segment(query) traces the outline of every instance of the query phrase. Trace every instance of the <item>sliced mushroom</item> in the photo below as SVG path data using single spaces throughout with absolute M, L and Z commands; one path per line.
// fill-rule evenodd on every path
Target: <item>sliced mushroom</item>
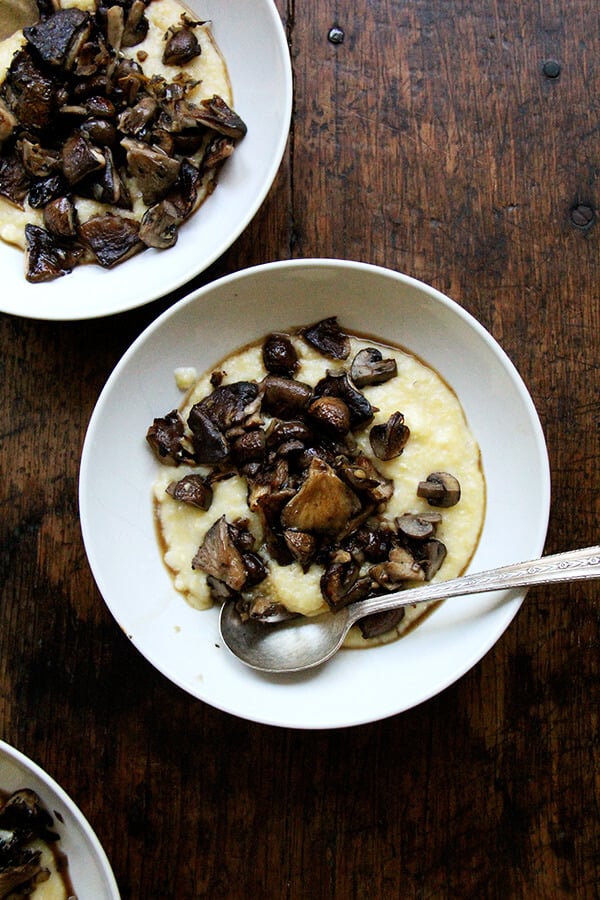
M 299 366 L 298 355 L 289 335 L 278 332 L 272 332 L 267 337 L 263 343 L 262 350 L 262 359 L 265 367 L 269 373 L 279 375 L 290 377 L 295 373 Z
M 147 429 L 146 440 L 160 463 L 167 465 L 177 466 L 184 462 L 193 461 L 193 455 L 184 447 L 185 428 L 183 420 L 177 410 L 173 410 L 165 416 L 155 418 L 152 425 Z
M 56 82 L 41 69 L 26 48 L 14 54 L 3 85 L 4 101 L 23 129 L 30 129 L 35 133 L 52 126 L 57 106 L 57 98 L 58 88 Z
M 258 386 L 255 382 L 247 381 L 240 381 L 215 387 L 212 392 L 192 407 L 191 414 L 197 409 L 209 417 L 221 431 L 225 431 L 240 423 L 253 411 L 258 400 Z
M 348 337 L 341 329 L 337 317 L 332 316 L 304 328 L 300 332 L 305 340 L 321 354 L 332 359 L 346 359 L 350 352 L 350 342 Z
M 215 169 L 220 166 L 233 154 L 235 147 L 235 143 L 234 139 L 223 135 L 215 135 L 207 144 L 202 159 L 202 170 Z
M 142 42 L 146 38 L 149 28 L 149 23 L 145 14 L 146 4 L 143 0 L 134 0 L 129 9 L 125 21 L 121 41 L 121 46 L 127 48 L 135 46 Z
M 431 506 L 437 507 L 448 508 L 455 505 L 459 502 L 461 495 L 461 489 L 459 481 L 451 474 L 444 472 L 434 472 L 429 475 L 425 481 L 419 482 L 417 490 L 417 496 L 426 499 Z
M 27 197 L 29 205 L 33 208 L 39 209 L 44 207 L 53 200 L 65 194 L 67 187 L 61 175 L 56 174 L 46 178 L 33 180 Z M 0 172 L 3 163 L 0 159 Z
M 397 365 L 395 359 L 391 358 L 385 359 L 378 349 L 370 347 L 361 350 L 357 353 L 352 362 L 350 373 L 352 380 L 357 387 L 362 387 L 386 382 L 397 375 Z
M 238 466 L 245 467 L 248 463 L 257 462 L 262 462 L 265 457 L 266 443 L 265 434 L 262 429 L 257 428 L 246 431 L 233 441 L 231 447 L 232 456 Z
M 106 268 L 110 268 L 128 258 L 143 249 L 143 245 L 139 238 L 139 226 L 135 220 L 109 213 L 102 215 L 94 216 L 80 226 L 79 234 L 84 243 L 91 249 L 100 265 Z
M 328 464 L 318 459 L 313 459 L 304 482 L 296 494 L 284 507 L 281 514 L 281 524 L 285 528 L 322 534 L 336 535 L 345 527 L 349 519 L 360 510 L 360 502 L 352 490 L 342 481 Z
M 362 495 L 366 495 L 371 501 L 377 504 L 386 504 L 394 493 L 394 484 L 393 480 L 382 475 L 368 457 L 360 453 L 356 458 L 341 463 L 339 467 L 339 473 L 350 485 L 354 490 Z
M 406 580 L 425 581 L 425 573 L 414 557 L 405 548 L 393 548 L 386 561 L 372 566 L 369 571 L 370 576 L 382 587 L 388 590 L 395 590 Z
M 153 96 L 145 96 L 131 108 L 126 108 L 120 115 L 118 121 L 118 126 L 121 132 L 127 134 L 136 135 L 143 131 L 154 118 L 158 109 L 158 102 Z
M 68 197 L 63 196 L 53 200 L 44 207 L 44 225 L 51 233 L 59 237 L 66 238 L 70 238 L 75 237 L 77 230 L 77 216 L 75 207 L 73 203 Z
M 121 140 L 121 146 L 126 150 L 127 164 L 129 170 L 138 183 L 145 204 L 152 205 L 161 199 L 177 180 L 181 164 L 179 160 L 168 156 L 161 149 L 155 149 L 144 143 L 128 138 Z
M 60 153 L 46 148 L 25 138 L 16 144 L 20 149 L 23 164 L 25 169 L 30 176 L 37 178 L 45 178 L 60 169 L 61 163 Z
M 374 426 L 370 429 L 369 439 L 372 450 L 379 459 L 386 461 L 399 456 L 403 451 L 410 436 L 410 429 L 404 423 L 404 415 L 396 410 L 390 417 L 386 423 Z
M 368 576 L 359 577 L 360 567 L 349 554 L 342 551 L 338 551 L 321 576 L 320 583 L 321 592 L 328 605 L 334 612 L 352 603 L 366 598 L 371 590 L 371 580 Z
M 68 137 L 62 148 L 61 155 L 62 171 L 69 184 L 73 186 L 91 174 L 103 168 L 106 164 L 105 156 L 99 149 L 95 147 L 83 133 L 78 132 Z
M 192 561 L 192 568 L 202 570 L 222 582 L 233 591 L 241 591 L 247 581 L 247 574 L 242 555 L 232 539 L 225 516 L 221 516 L 211 527 L 206 534 Z
M 166 489 L 167 493 L 176 500 L 207 511 L 211 506 L 213 495 L 212 489 L 206 478 L 198 474 L 190 474 L 176 482 L 171 482 Z
M 220 95 L 214 95 L 210 98 L 202 100 L 197 111 L 194 116 L 197 122 L 221 134 L 238 140 L 244 137 L 247 131 L 247 126 L 237 113 L 229 107 Z
M 421 567 L 425 573 L 425 578 L 427 581 L 431 580 L 441 567 L 447 555 L 447 549 L 444 543 L 434 537 L 423 542 L 418 549 L 418 560 Z
M 286 528 L 283 533 L 284 539 L 292 557 L 299 563 L 304 570 L 307 570 L 314 560 L 318 547 L 318 542 L 314 535 L 309 533 Z
M 80 257 L 82 252 L 81 248 L 74 244 L 63 244 L 59 239 L 43 228 L 29 224 L 25 226 L 25 237 L 26 245 L 25 252 L 26 280 L 32 283 L 38 283 L 55 279 L 71 272 Z
M 25 170 L 20 156 L 13 151 L 0 157 L 0 195 L 4 197 L 15 205 L 22 208 L 31 184 L 29 176 Z
M 395 609 L 369 615 L 359 620 L 358 625 L 364 639 L 371 639 L 385 634 L 398 626 L 405 616 L 406 611 L 405 607 L 400 607 Z
M 223 434 L 211 418 L 201 408 L 199 403 L 192 407 L 187 420 L 191 432 L 195 456 L 198 463 L 205 464 L 217 465 L 225 460 L 229 453 L 229 446 Z
M 395 519 L 395 523 L 398 530 L 406 537 L 415 540 L 425 540 L 433 535 L 436 527 L 441 521 L 441 514 L 425 514 L 421 515 L 406 513 Z

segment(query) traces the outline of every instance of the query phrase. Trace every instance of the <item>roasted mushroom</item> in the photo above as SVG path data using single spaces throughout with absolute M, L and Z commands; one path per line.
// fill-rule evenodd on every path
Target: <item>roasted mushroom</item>
M 110 268 L 128 258 L 143 249 L 143 245 L 139 237 L 139 227 L 136 220 L 110 213 L 92 217 L 80 226 L 79 235 L 82 241 L 90 248 L 99 264 L 106 268 Z
M 147 430 L 146 439 L 159 462 L 163 464 L 177 466 L 184 462 L 193 461 L 194 457 L 184 445 L 185 431 L 184 422 L 177 410 L 173 410 L 165 416 L 155 418 L 152 425 Z
M 369 439 L 372 450 L 379 459 L 386 461 L 401 455 L 410 436 L 410 430 L 404 423 L 404 415 L 396 410 L 390 417 L 386 423 L 374 426 L 370 429 Z
M 354 358 L 351 365 L 350 375 L 354 384 L 358 387 L 384 383 L 397 375 L 397 364 L 394 358 L 384 359 L 382 353 L 376 348 L 369 347 L 359 351 Z
M 436 507 L 449 508 L 455 505 L 459 502 L 461 495 L 461 489 L 459 481 L 451 474 L 444 472 L 434 472 L 429 475 L 425 481 L 418 482 L 417 495 L 422 498 L 426 499 L 430 505 Z
M 47 230 L 33 225 L 27 225 L 25 231 L 26 247 L 25 251 L 26 279 L 32 283 L 47 281 L 66 274 L 72 271 L 82 253 L 82 248 L 73 243 L 65 244 Z
M 175 482 L 171 482 L 166 489 L 168 494 L 176 500 L 196 507 L 207 511 L 211 506 L 213 494 L 212 489 L 206 478 L 198 474 L 190 474 Z
M 346 483 L 341 480 L 332 468 L 323 461 L 315 458 L 311 463 L 305 480 L 299 490 L 283 509 L 281 515 L 281 522 L 284 528 L 321 534 L 337 535 L 346 525 L 348 520 L 360 510 L 360 501 Z
M 164 65 L 175 65 L 179 66 L 183 65 L 201 54 L 201 47 L 193 30 L 194 27 L 202 23 L 189 21 L 184 13 L 181 18 L 182 22 L 181 27 L 171 28 L 167 35 L 166 44 L 163 52 L 162 61 Z
M 326 318 L 305 328 L 301 329 L 301 333 L 304 339 L 321 354 L 327 357 L 338 360 L 346 359 L 350 352 L 350 342 L 348 336 L 341 330 L 336 316 Z
M 289 335 L 277 332 L 272 332 L 267 337 L 263 343 L 262 350 L 262 359 L 265 367 L 269 373 L 290 377 L 294 375 L 298 368 L 298 355 Z

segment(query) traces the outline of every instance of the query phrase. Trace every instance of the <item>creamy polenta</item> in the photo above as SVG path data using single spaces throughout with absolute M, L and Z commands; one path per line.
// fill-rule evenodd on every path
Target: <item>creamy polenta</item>
M 457 396 L 435 371 L 407 351 L 351 335 L 348 362 L 326 358 L 294 331 L 289 334 L 300 363 L 293 378 L 315 387 L 328 373 L 349 369 L 349 362 L 362 349 L 374 348 L 396 363 L 397 374 L 384 383 L 361 387 L 361 392 L 373 406 L 374 416 L 367 427 L 355 429 L 352 435 L 353 453 L 363 453 L 373 459 L 381 475 L 392 482 L 394 492 L 386 504 L 371 518 L 390 525 L 403 514 L 430 514 L 432 509 L 426 498 L 417 496 L 417 486 L 433 471 L 452 473 L 461 485 L 460 502 L 442 511 L 435 537 L 446 546 L 446 556 L 434 580 L 453 578 L 464 571 L 476 548 L 485 512 L 485 486 L 479 448 L 470 430 Z M 161 466 L 153 486 L 154 506 L 165 563 L 172 574 L 175 586 L 196 609 L 210 608 L 214 600 L 206 572 L 191 563 L 214 523 L 224 516 L 229 524 L 242 519 L 254 537 L 258 552 L 265 556 L 265 537 L 262 517 L 248 508 L 249 488 L 247 478 L 238 469 L 228 473 L 230 477 L 212 482 L 212 502 L 206 511 L 175 499 L 167 490 L 174 480 L 191 473 L 209 471 L 201 466 L 184 464 L 177 467 Z M 325 566 L 319 559 L 307 567 L 296 560 L 282 564 L 269 557 L 267 576 L 255 587 L 251 587 L 248 593 L 281 604 L 294 613 L 311 616 L 328 609 L 320 586 Z M 262 342 L 234 352 L 214 369 L 198 378 L 188 391 L 180 408 L 181 420 L 186 421 L 192 408 L 213 390 L 215 371 L 224 385 L 249 380 L 260 384 L 267 374 L 263 360 Z M 411 434 L 400 454 L 389 460 L 374 459 L 369 437 L 370 428 L 384 424 L 398 410 Z M 410 627 L 425 612 L 424 606 L 407 608 L 401 622 L 383 637 L 390 640 Z M 187 388 L 194 370 L 183 369 L 178 372 L 179 388 Z M 365 638 L 354 628 L 348 643 L 364 646 Z M 269 429 L 268 416 L 264 428 Z
M 234 141 L 246 128 L 236 115 L 238 129 L 228 148 L 207 162 L 207 149 L 216 134 L 224 134 L 219 123 L 207 127 L 204 141 L 182 144 L 190 131 L 202 127 L 188 114 L 187 124 L 169 118 L 168 102 L 198 109 L 216 98 L 221 105 L 217 113 L 234 115 L 232 90 L 226 63 L 212 36 L 210 22 L 199 22 L 178 0 L 152 0 L 143 8 L 147 31 L 144 38 L 131 46 L 110 46 L 110 28 L 105 39 L 113 58 L 106 70 L 119 61 L 133 64 L 143 87 L 128 103 L 115 93 L 109 73 L 108 88 L 98 89 L 100 98 L 107 100 L 101 108 L 92 86 L 81 89 L 84 77 L 76 76 L 73 65 L 59 71 L 57 78 L 66 79 L 68 96 L 52 98 L 53 110 L 50 126 L 33 130 L 19 120 L 19 109 L 26 106 L 21 89 L 23 75 L 11 70 L 20 54 L 30 53 L 45 82 L 42 90 L 49 91 L 56 67 L 41 60 L 28 41 L 27 29 L 18 29 L 0 43 L 0 120 L 11 123 L 6 134 L 0 134 L 0 239 L 32 253 L 27 226 L 47 230 L 59 242 L 58 252 L 76 250 L 58 264 L 59 275 L 84 262 L 96 262 L 109 267 L 122 260 L 99 252 L 83 226 L 109 213 L 128 225 L 131 250 L 123 258 L 148 246 L 164 250 L 175 242 L 177 227 L 198 209 L 216 185 L 220 165 L 232 151 Z M 53 230 L 45 201 L 38 198 L 50 176 L 60 177 L 64 185 L 48 197 L 65 196 L 73 206 L 75 225 L 68 235 Z M 148 182 L 161 167 L 174 173 L 184 160 L 196 169 L 193 188 L 185 196 L 185 210 L 178 181 L 159 173 L 164 185 L 148 187 Z M 185 32 L 196 44 L 192 58 L 165 63 L 165 45 L 174 31 Z M 75 8 L 88 15 L 103 47 L 96 0 L 59 0 L 58 14 Z M 155 104 L 155 111 L 143 126 L 124 125 L 124 113 L 138 108 L 139 100 Z M 29 179 L 29 190 L 14 195 L 13 157 L 16 151 L 18 165 L 25 165 L 22 180 Z M 85 153 L 93 155 L 89 174 L 72 173 Z M 86 143 L 68 154 L 70 135 L 83 135 Z M 169 100 L 172 87 L 186 85 L 180 101 Z M 34 161 L 23 152 L 23 142 L 33 146 Z M 170 205 L 167 211 L 155 209 L 165 198 Z M 28 280 L 44 280 L 55 275 L 43 273 Z M 171 200 L 173 189 L 179 190 L 175 206 Z M 134 0 L 123 6 L 127 17 Z M 100 76 L 84 75 L 90 83 Z M 15 9 L 15 24 L 22 10 Z M 116 133 L 106 138 L 110 126 Z M 118 236 L 112 242 L 126 244 Z M 93 112 L 85 114 L 86 103 Z M 45 155 L 41 166 L 38 154 Z M 112 103 L 112 113 L 104 111 Z M 8 159 L 3 169 L 2 156 Z

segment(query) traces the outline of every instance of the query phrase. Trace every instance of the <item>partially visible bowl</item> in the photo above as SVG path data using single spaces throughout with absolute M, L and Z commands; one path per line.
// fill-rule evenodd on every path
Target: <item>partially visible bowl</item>
M 403 274 L 356 262 L 321 259 L 272 263 L 227 276 L 180 301 L 149 326 L 126 353 L 107 382 L 92 416 L 83 449 L 80 477 L 81 525 L 90 566 L 107 605 L 125 633 L 148 660 L 176 684 L 203 701 L 244 718 L 277 725 L 305 728 L 341 727 L 380 719 L 407 709 L 435 695 L 472 667 L 500 637 L 521 605 L 525 591 L 507 591 L 447 601 L 400 641 L 373 649 L 344 651 L 322 669 L 301 676 L 265 677 L 242 666 L 219 643 L 218 610 L 194 611 L 176 591 L 161 560 L 152 513 L 151 486 L 157 467 L 144 439 L 149 424 L 179 403 L 173 370 L 186 365 L 204 372 L 236 348 L 273 331 L 306 324 L 336 314 L 343 327 L 404 346 L 435 368 L 456 391 L 481 450 L 487 489 L 487 514 L 471 572 L 537 557 L 543 550 L 549 513 L 550 485 L 548 459 L 543 434 L 534 405 L 515 367 L 489 333 L 459 305 L 432 288 Z
M 224 253 L 243 231 L 259 209 L 272 185 L 280 165 L 289 132 L 292 98 L 292 79 L 290 58 L 282 22 L 272 0 L 256 0 L 251 4 L 238 0 L 221 3 L 216 0 L 185 0 L 187 6 L 201 19 L 211 20 L 214 37 L 226 60 L 232 85 L 235 109 L 248 125 L 248 132 L 222 169 L 216 190 L 181 228 L 176 245 L 167 251 L 147 250 L 110 270 L 94 265 L 79 266 L 69 275 L 41 284 L 28 284 L 24 275 L 23 252 L 0 241 L 0 265 L 3 276 L 0 311 L 18 316 L 47 320 L 79 320 L 97 318 L 142 306 L 178 288 L 203 271 Z
M 10 793 L 21 788 L 30 788 L 36 792 L 53 818 L 53 829 L 59 836 L 58 849 L 67 856 L 69 874 L 78 898 L 93 898 L 97 900 L 119 900 L 120 894 L 111 868 L 105 853 L 96 835 L 80 810 L 60 786 L 39 766 L 18 750 L 0 740 L 0 790 Z

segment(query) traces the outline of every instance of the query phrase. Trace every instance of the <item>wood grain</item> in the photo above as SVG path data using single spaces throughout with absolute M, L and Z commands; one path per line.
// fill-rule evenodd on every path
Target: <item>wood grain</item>
M 475 668 L 437 697 L 399 717 L 347 730 L 300 732 L 243 722 L 194 701 L 154 671 L 120 633 L 98 594 L 89 571 L 79 532 L 77 497 L 79 456 L 87 422 L 104 381 L 127 346 L 181 291 L 141 310 L 91 323 L 49 324 L 0 315 L 0 453 L 2 477 L 0 491 L 0 734 L 50 771 L 87 814 L 109 855 L 124 898 L 404 898 L 595 898 L 600 884 L 599 589 L 594 584 L 536 589 L 502 639 Z M 294 116 L 286 155 L 272 192 L 244 235 L 195 285 L 234 270 L 274 259 L 313 256 L 354 258 L 404 271 L 450 294 L 488 328 L 515 362 L 532 393 L 546 432 L 554 489 L 547 552 L 597 542 L 600 513 L 598 416 L 600 301 L 599 204 L 600 24 L 597 3 L 586 0 L 478 0 L 379 0 L 276 2 L 288 33 L 295 80 Z M 333 24 L 344 30 L 342 44 L 327 40 Z M 544 73 L 547 60 L 560 63 L 557 78 Z

